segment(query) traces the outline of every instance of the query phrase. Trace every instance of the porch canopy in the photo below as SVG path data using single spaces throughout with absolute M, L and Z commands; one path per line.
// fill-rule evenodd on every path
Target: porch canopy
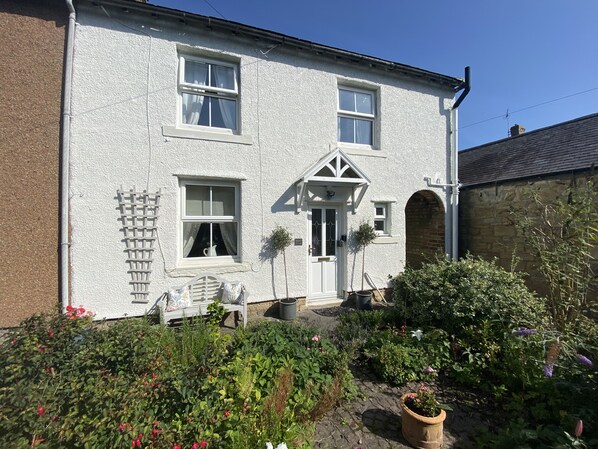
M 341 149 L 337 149 L 323 157 L 308 169 L 300 178 L 296 183 L 296 191 L 295 200 L 297 212 L 300 212 L 306 200 L 308 187 L 312 186 L 347 187 L 351 188 L 351 205 L 354 213 L 355 213 L 367 189 L 371 183 L 369 179 Z

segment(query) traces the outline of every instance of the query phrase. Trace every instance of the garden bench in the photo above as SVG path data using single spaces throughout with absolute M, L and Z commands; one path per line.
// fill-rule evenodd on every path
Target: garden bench
M 232 282 L 210 273 L 205 273 L 195 277 L 176 289 L 172 290 L 159 301 L 160 320 L 162 324 L 167 325 L 170 321 L 179 319 L 205 315 L 208 315 L 208 306 L 215 301 L 221 301 L 221 305 L 229 312 L 240 312 L 243 317 L 243 326 L 247 325 L 247 299 L 249 295 L 244 286 L 238 282 Z M 172 304 L 169 304 L 169 298 L 173 293 L 177 295 L 185 297 L 187 306 L 172 310 Z

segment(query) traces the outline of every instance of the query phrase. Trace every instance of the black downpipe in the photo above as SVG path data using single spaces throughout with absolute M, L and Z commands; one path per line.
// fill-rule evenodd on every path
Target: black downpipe
M 465 68 L 465 78 L 464 82 L 460 85 L 457 91 L 462 89 L 463 88 L 464 89 L 462 93 L 458 99 L 457 99 L 452 108 L 453 109 L 457 109 L 461 103 L 463 101 L 470 91 L 471 87 L 470 80 L 470 67 L 468 66 L 466 67 Z

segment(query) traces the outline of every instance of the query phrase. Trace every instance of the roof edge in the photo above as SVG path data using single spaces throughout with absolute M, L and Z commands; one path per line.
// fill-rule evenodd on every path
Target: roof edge
M 368 66 L 374 69 L 381 69 L 387 72 L 395 72 L 422 81 L 432 82 L 457 92 L 463 88 L 464 80 L 462 79 L 375 57 L 357 53 L 326 45 L 251 26 L 228 20 L 192 13 L 155 5 L 128 0 L 88 0 L 90 4 L 118 7 L 131 11 L 146 13 L 156 16 L 174 19 L 183 24 L 197 22 L 202 24 L 208 29 L 220 31 L 227 31 L 237 35 L 243 34 L 256 39 L 263 39 L 279 45 L 285 45 L 296 49 L 310 51 L 318 55 L 327 55 L 346 62 Z M 76 0 L 78 4 L 86 0 Z
M 522 177 L 514 177 L 502 179 L 498 179 L 490 181 L 478 182 L 480 183 L 462 184 L 459 190 L 466 190 L 471 188 L 484 187 L 518 181 L 523 181 L 535 179 L 540 179 L 566 174 L 574 174 L 584 172 L 593 172 L 594 168 L 591 166 L 589 167 L 581 168 L 542 173 L 543 174 L 530 175 Z
M 598 117 L 598 113 L 594 113 L 585 116 L 579 117 L 563 122 L 562 122 L 537 129 L 514 136 L 508 137 L 465 149 L 459 151 L 459 154 L 466 152 L 483 148 L 489 146 L 497 144 L 509 140 L 516 139 L 551 129 L 557 127 L 581 121 Z

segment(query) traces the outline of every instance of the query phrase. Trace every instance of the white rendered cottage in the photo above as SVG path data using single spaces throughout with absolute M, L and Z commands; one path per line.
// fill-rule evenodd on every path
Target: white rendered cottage
M 366 270 L 379 288 L 387 286 L 388 276 L 401 272 L 408 260 L 410 232 L 416 254 L 430 242 L 449 253 L 456 252 L 451 212 L 457 192 L 451 155 L 456 153 L 454 93 L 466 86 L 463 80 L 334 48 L 235 23 L 124 0 L 74 1 L 68 47 L 64 156 L 69 168 L 65 178 L 68 230 L 68 269 L 63 270 L 63 286 L 68 284 L 62 305 L 82 306 L 105 318 L 142 315 L 164 292 L 205 271 L 243 282 L 251 294 L 249 303 L 269 301 L 285 296 L 282 260 L 270 258 L 264 248 L 265 239 L 278 224 L 289 229 L 295 242 L 287 251 L 290 296 L 304 297 L 308 306 L 339 300 L 361 285 L 361 259 L 351 252 L 350 233 L 364 220 L 375 224 L 379 236 L 367 252 Z M 410 212 L 416 224 L 409 230 Z

